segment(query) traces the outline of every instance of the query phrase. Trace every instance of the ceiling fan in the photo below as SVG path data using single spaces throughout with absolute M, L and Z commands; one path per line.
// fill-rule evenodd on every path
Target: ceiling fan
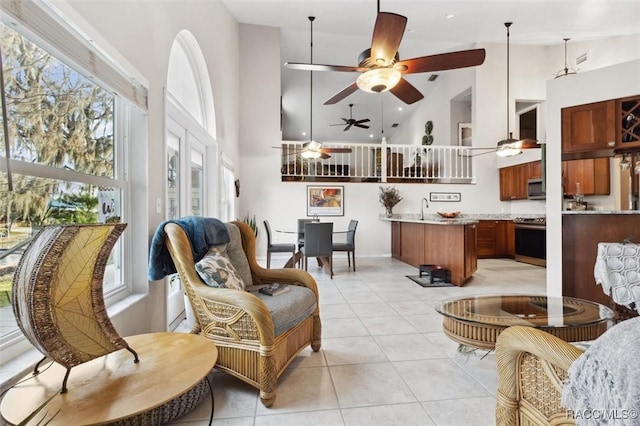
M 351 84 L 326 101 L 325 105 L 334 104 L 342 100 L 359 89 L 367 92 L 378 93 L 389 91 L 406 104 L 411 104 L 420 100 L 424 97 L 421 92 L 401 76 L 406 74 L 439 71 L 462 68 L 480 65 L 484 62 L 486 51 L 482 49 L 475 49 L 427 56 L 404 60 L 399 59 L 398 49 L 404 33 L 407 21 L 406 17 L 393 13 L 381 12 L 378 1 L 378 12 L 373 33 L 371 47 L 363 51 L 359 56 L 357 66 L 348 66 L 299 63 L 288 62 L 284 64 L 287 68 L 299 70 L 320 71 L 357 72 L 363 73 Z
M 315 158 L 327 159 L 331 157 L 328 153 L 352 153 L 352 148 L 324 148 L 321 142 L 315 141 L 313 139 L 313 85 L 313 72 L 310 72 L 310 141 L 303 144 L 302 149 L 298 148 L 291 149 L 288 145 L 285 144 L 281 147 L 272 147 L 275 148 L 279 148 L 283 150 L 282 156 L 299 155 L 306 159 L 317 159 Z M 311 50 L 310 59 L 313 64 L 313 22 L 316 18 L 313 16 L 309 16 L 310 25 L 311 43 L 310 42 Z
M 363 124 L 371 121 L 367 118 L 358 120 L 353 119 L 352 114 L 352 109 L 355 104 L 349 104 L 350 112 L 350 119 L 342 118 L 344 123 L 329 125 L 332 126 L 346 126 L 342 131 L 347 131 L 353 126 L 365 129 L 369 129 L 370 126 Z
M 326 159 L 331 158 L 330 153 L 352 153 L 352 148 L 328 147 L 323 147 L 322 143 L 317 141 L 311 141 L 305 143 L 300 146 L 298 145 L 292 146 L 288 144 L 284 144 L 280 147 L 272 147 L 278 149 L 282 149 L 282 156 L 300 155 L 304 158 L 311 159 L 317 158 Z

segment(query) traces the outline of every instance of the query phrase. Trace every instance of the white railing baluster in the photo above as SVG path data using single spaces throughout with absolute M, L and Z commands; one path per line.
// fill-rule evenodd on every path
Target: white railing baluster
M 329 153 L 330 158 L 306 159 L 300 155 L 304 148 L 302 142 L 287 142 L 282 144 L 281 155 L 281 168 L 282 176 L 292 178 L 287 180 L 307 180 L 312 182 L 314 177 L 333 177 L 338 180 L 386 182 L 387 178 L 398 179 L 405 179 L 409 182 L 454 183 L 475 183 L 471 150 L 467 147 L 429 145 L 431 146 L 391 144 L 384 143 L 354 144 L 341 144 L 323 143 L 323 148 L 351 148 L 351 153 Z M 420 161 L 417 161 L 416 155 L 420 155 Z

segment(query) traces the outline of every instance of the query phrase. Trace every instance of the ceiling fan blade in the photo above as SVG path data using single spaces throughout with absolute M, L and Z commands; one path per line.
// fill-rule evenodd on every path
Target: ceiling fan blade
M 323 152 L 321 152 L 320 157 L 322 159 L 326 159 L 331 158 L 331 156 Z
M 417 58 L 409 59 L 397 63 L 393 66 L 404 74 L 411 73 L 415 73 L 439 71 L 462 68 L 480 65 L 484 62 L 486 54 L 485 49 L 473 49 L 468 50 L 439 54 L 426 56 Z
M 369 126 L 357 123 L 353 124 L 357 127 L 365 129 L 369 129 L 371 127 Z
M 367 118 L 365 119 L 356 120 L 354 124 L 359 124 L 363 123 L 370 122 L 370 119 Z
M 328 71 L 351 72 L 362 72 L 367 70 L 359 67 L 334 65 L 317 64 L 299 63 L 287 62 L 283 65 L 287 68 L 296 70 L 317 71 Z
M 390 89 L 391 93 L 392 93 L 402 101 L 407 104 L 412 104 L 420 100 L 424 97 L 418 90 L 405 79 L 401 78 L 397 85 Z
M 371 49 L 371 60 L 382 67 L 390 64 L 394 58 L 397 52 L 404 33 L 407 21 L 406 17 L 397 14 L 385 12 L 380 12 L 377 16 L 372 38 Z
M 334 104 L 340 101 L 348 96 L 358 90 L 358 87 L 355 81 L 353 83 L 335 95 L 331 98 L 324 102 L 324 105 L 329 105 Z
M 325 153 L 351 153 L 353 149 L 349 148 L 323 148 L 321 151 Z
M 348 131 L 351 127 L 353 123 L 349 123 L 343 130 L 344 131 Z

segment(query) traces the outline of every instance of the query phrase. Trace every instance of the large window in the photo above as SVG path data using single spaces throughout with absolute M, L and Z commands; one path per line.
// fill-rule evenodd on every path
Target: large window
M 9 300 L 13 272 L 28 241 L 41 227 L 49 224 L 123 221 L 127 219 L 128 184 L 126 180 L 123 143 L 128 127 L 127 116 L 128 104 L 92 78 L 87 78 L 80 72 L 52 54 L 44 46 L 38 45 L 4 23 L 0 23 L 1 49 L 7 113 L 4 119 L 8 128 L 8 139 L 0 132 L 0 347 L 3 351 L 6 343 L 19 335 Z M 127 266 L 124 254 L 127 246 L 125 233 L 113 251 L 105 273 L 104 289 L 107 294 L 128 290 L 125 278 Z

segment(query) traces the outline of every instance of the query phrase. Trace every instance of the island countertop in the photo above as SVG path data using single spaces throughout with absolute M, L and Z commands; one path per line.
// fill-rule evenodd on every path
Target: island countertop
M 383 213 L 379 215 L 379 219 L 383 221 L 396 222 L 403 222 L 429 224 L 446 225 L 461 225 L 476 224 L 482 220 L 512 220 L 515 218 L 529 217 L 533 218 L 544 217 L 544 213 L 537 214 L 533 213 L 522 214 L 486 213 L 482 214 L 464 213 L 456 218 L 452 219 L 443 218 L 437 214 L 429 213 L 424 215 L 424 220 L 420 219 L 420 214 L 394 214 L 390 217 L 386 217 Z
M 400 222 L 415 223 L 437 225 L 462 225 L 477 224 L 478 220 L 463 218 L 457 218 L 427 217 L 423 220 L 419 218 L 387 218 L 385 217 L 380 219 L 384 221 L 396 222 Z

